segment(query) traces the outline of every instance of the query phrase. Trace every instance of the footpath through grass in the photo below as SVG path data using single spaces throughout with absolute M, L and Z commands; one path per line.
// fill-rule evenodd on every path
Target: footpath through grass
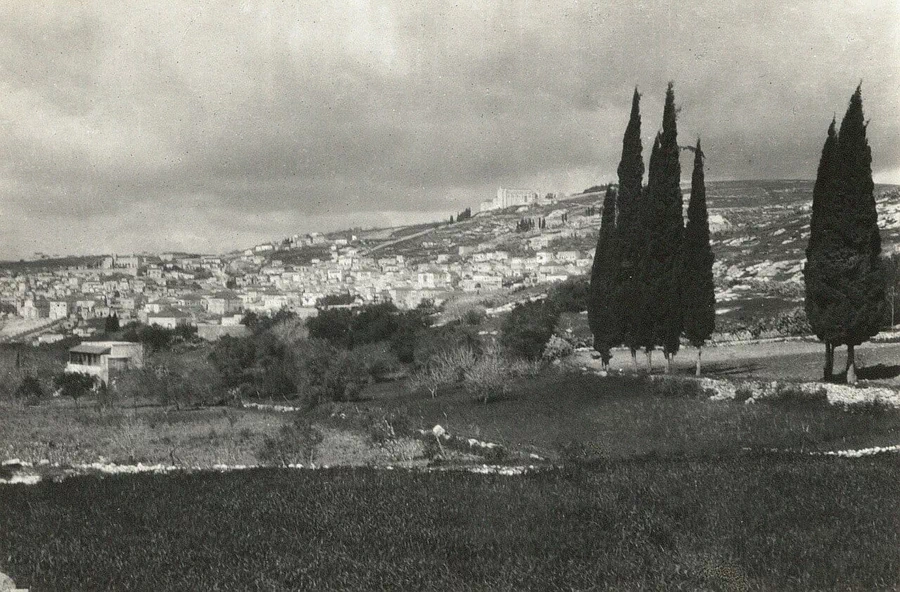
M 900 465 L 895 455 L 858 460 L 817 457 L 747 455 L 717 460 L 631 460 L 566 471 L 556 470 L 519 477 L 358 469 L 307 471 L 269 469 L 227 474 L 75 478 L 33 486 L 0 486 L 0 569 L 31 590 L 587 590 L 675 589 L 690 590 L 882 590 L 900 587 Z

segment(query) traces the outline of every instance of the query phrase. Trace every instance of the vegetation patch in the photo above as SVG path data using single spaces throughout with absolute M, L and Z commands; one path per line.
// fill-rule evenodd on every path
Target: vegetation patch
M 645 460 L 607 463 L 577 471 L 545 471 L 513 477 L 445 472 L 349 470 L 307 471 L 264 469 L 241 472 L 75 478 L 31 487 L 0 486 L 0 568 L 22 586 L 37 590 L 157 590 L 161 589 L 222 590 L 369 590 L 736 589 L 892 589 L 900 585 L 900 550 L 895 543 L 900 521 L 894 502 L 900 495 L 896 459 L 888 456 L 867 459 L 791 458 L 774 455 L 747 455 L 706 460 Z

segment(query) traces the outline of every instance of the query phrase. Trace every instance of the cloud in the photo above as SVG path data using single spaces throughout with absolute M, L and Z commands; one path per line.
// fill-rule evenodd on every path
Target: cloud
M 123 251 L 179 245 L 196 251 L 236 247 L 281 233 L 388 221 L 399 212 L 438 217 L 476 204 L 498 185 L 536 184 L 541 191 L 571 191 L 614 177 L 633 87 L 643 91 L 643 130 L 648 144 L 660 122 L 665 83 L 675 80 L 682 143 L 702 135 L 711 179 L 812 177 L 831 114 L 840 117 L 856 84 L 861 79 L 877 178 L 900 181 L 899 120 L 893 111 L 900 102 L 896 63 L 900 63 L 899 6 L 893 2 L 682 2 L 536 4 L 528 2 L 329 3 L 222 2 L 212 3 L 24 3 L 7 1 L 0 32 L 7 41 L 0 49 L 0 256 L 87 250 L 93 237 L 103 249 Z

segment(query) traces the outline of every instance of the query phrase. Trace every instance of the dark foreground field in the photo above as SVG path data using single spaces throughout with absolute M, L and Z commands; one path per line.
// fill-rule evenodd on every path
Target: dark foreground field
M 900 463 L 895 455 L 853 460 L 821 457 L 780 457 L 753 455 L 700 461 L 631 460 L 572 470 L 555 470 L 518 477 L 357 469 L 310 471 L 268 469 L 237 473 L 73 479 L 30 487 L 0 485 L 0 567 L 22 587 L 41 590 L 585 590 L 589 589 L 776 590 L 882 590 L 900 587 Z

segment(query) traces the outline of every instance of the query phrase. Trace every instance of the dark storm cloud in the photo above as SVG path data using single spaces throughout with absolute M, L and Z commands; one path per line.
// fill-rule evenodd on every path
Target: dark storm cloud
M 313 229 L 392 223 L 436 217 L 479 203 L 499 184 L 530 184 L 543 191 L 572 191 L 614 176 L 632 88 L 641 87 L 646 146 L 658 126 L 666 81 L 675 80 L 682 144 L 702 135 L 711 178 L 811 178 L 832 112 L 840 117 L 856 84 L 861 78 L 877 179 L 900 179 L 900 152 L 892 140 L 898 136 L 898 6 L 892 2 L 733 3 L 729 2 L 550 4 L 529 3 L 303 3 L 297 7 L 275 2 L 28 4 L 8 1 L 0 29 L 0 257 L 41 251 L 93 251 L 175 247 L 216 250 Z

